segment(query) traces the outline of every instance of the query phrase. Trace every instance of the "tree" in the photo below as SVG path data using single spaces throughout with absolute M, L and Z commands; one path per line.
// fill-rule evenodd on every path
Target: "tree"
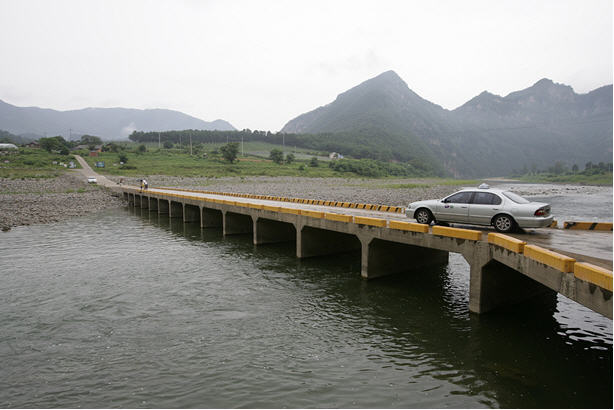
M 291 164 L 295 159 L 295 157 L 293 153 L 288 153 L 285 160 L 287 164 Z
M 123 162 L 124 164 L 128 162 L 128 158 L 126 154 L 125 153 L 121 153 L 120 152 L 119 157 L 120 162 Z
M 138 148 L 138 152 L 143 153 L 147 152 L 146 151 L 146 146 L 144 144 L 140 144 Z
M 282 164 L 284 159 L 284 156 L 282 151 L 276 148 L 272 150 L 271 149 L 269 158 L 274 162 L 278 164 Z
M 314 157 L 311 158 L 309 164 L 310 167 L 318 167 L 318 158 L 314 156 Z
M 60 151 L 65 147 L 68 151 L 69 146 L 66 140 L 61 136 L 55 136 L 57 137 L 40 138 L 39 143 L 42 148 L 49 152 L 54 151 Z
M 80 144 L 85 145 L 102 145 L 102 139 L 96 136 L 87 135 L 88 134 L 81 136 Z
M 237 157 L 239 149 L 239 144 L 235 142 L 233 142 L 225 145 L 220 148 L 221 153 L 224 158 L 225 159 L 231 163 L 233 163 Z
M 579 168 L 577 164 L 574 164 L 572 167 L 572 171 L 574 174 L 578 172 Z
M 167 141 L 164 142 L 163 145 L 164 148 L 167 149 L 173 148 L 173 144 L 172 142 L 167 140 Z

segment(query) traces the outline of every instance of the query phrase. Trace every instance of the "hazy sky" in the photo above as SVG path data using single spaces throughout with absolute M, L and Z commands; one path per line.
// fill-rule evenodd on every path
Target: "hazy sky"
M 572 86 L 580 94 L 612 82 L 612 0 L 410 1 L 260 1 L 47 1 L 0 0 L 0 99 L 18 106 L 37 106 L 61 110 L 94 107 L 162 108 L 175 109 L 208 121 L 220 118 L 231 122 L 235 127 L 276 131 L 295 116 L 333 101 L 337 94 L 391 68 L 419 95 L 450 110 L 485 90 L 501 95 L 527 87 L 544 77 Z

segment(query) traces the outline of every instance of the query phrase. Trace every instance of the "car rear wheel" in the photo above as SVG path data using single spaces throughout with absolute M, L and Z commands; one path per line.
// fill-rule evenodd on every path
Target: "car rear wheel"
M 495 228 L 498 232 L 507 233 L 512 232 L 515 228 L 515 222 L 511 216 L 507 215 L 499 215 L 494 218 L 493 224 Z
M 422 208 L 415 212 L 414 216 L 417 222 L 421 224 L 430 224 L 433 220 L 434 219 L 432 214 L 428 209 Z

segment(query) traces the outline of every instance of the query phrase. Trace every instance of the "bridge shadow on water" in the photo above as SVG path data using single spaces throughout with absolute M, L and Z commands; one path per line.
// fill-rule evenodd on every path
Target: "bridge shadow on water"
M 201 229 L 198 223 L 187 223 L 145 210 L 130 208 L 130 213 L 141 218 L 145 222 L 195 243 L 221 244 L 251 260 L 272 286 L 288 286 L 289 282 L 309 295 L 309 313 L 322 320 L 334 320 L 356 341 L 365 344 L 365 354 L 370 360 L 383 361 L 381 365 L 408 372 L 408 383 L 414 383 L 421 378 L 432 378 L 458 386 L 458 407 L 463 407 L 461 396 L 473 395 L 483 397 L 482 405 L 490 407 L 612 408 L 612 335 L 594 338 L 573 337 L 568 327 L 557 319 L 557 294 L 537 298 L 482 315 L 470 314 L 468 310 L 469 267 L 460 255 L 451 254 L 447 264 L 366 281 L 360 277 L 361 266 L 360 251 L 297 260 L 295 242 L 254 246 L 251 234 L 223 237 L 221 229 Z M 377 349 L 378 355 L 370 354 Z

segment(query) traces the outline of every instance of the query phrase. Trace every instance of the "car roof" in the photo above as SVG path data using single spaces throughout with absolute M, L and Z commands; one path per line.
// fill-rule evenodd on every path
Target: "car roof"
M 456 192 L 469 192 L 467 191 L 474 192 L 483 192 L 498 193 L 502 193 L 508 190 L 506 190 L 501 189 L 497 188 L 481 188 L 475 187 L 477 188 L 465 188 Z

